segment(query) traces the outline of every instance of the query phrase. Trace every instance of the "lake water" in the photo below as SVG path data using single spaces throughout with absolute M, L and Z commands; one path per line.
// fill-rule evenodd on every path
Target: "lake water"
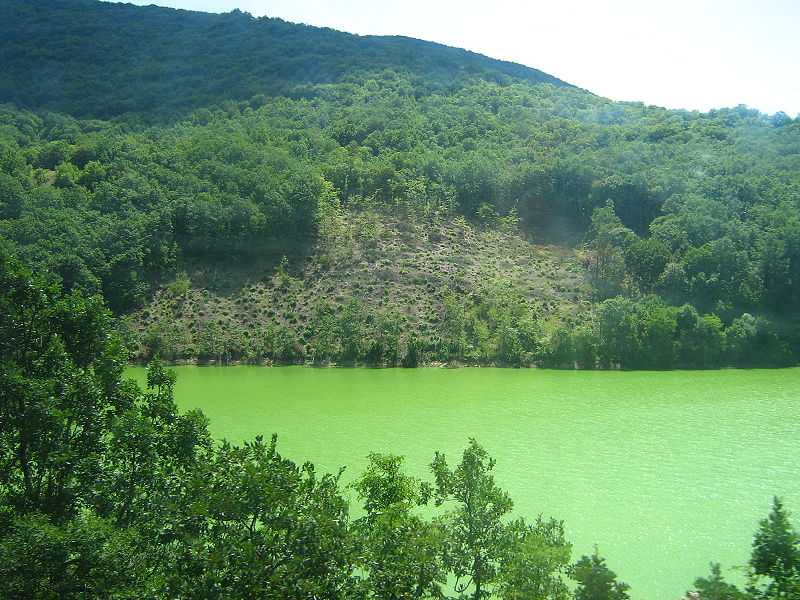
M 313 461 L 318 469 L 335 472 L 346 465 L 346 480 L 363 470 L 369 452 L 389 452 L 406 456 L 407 471 L 425 478 L 435 450 L 445 452 L 451 465 L 458 462 L 469 437 L 475 437 L 496 460 L 495 479 L 515 499 L 514 513 L 533 520 L 539 513 L 564 520 L 568 539 L 573 542 L 573 559 L 592 552 L 595 542 L 621 580 L 630 583 L 632 599 L 678 600 L 697 577 L 709 574 L 708 561 L 721 562 L 727 579 L 741 581 L 729 567 L 746 563 L 758 521 L 768 514 L 773 495 L 781 496 L 790 511 L 800 516 L 800 467 L 797 444 L 800 431 L 800 369 L 643 372 L 613 372 L 495 369 L 361 369 L 243 366 L 239 367 L 179 367 L 176 397 L 181 409 L 201 408 L 210 419 L 213 436 L 237 442 L 278 433 L 280 452 L 296 461 Z M 144 369 L 131 367 L 129 375 L 143 381 Z

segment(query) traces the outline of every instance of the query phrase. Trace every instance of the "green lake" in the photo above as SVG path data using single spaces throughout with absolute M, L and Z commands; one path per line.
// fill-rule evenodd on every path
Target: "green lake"
M 643 372 L 614 372 L 496 369 L 357 369 L 294 367 L 179 367 L 176 394 L 181 409 L 201 408 L 210 419 L 213 436 L 237 442 L 278 433 L 281 453 L 297 461 L 311 460 L 320 470 L 335 471 L 346 465 L 345 481 L 364 468 L 368 452 L 404 454 L 409 471 L 423 478 L 436 450 L 445 452 L 451 463 L 457 462 L 468 438 L 475 437 L 496 460 L 495 479 L 516 500 L 514 513 L 533 520 L 539 513 L 564 520 L 568 539 L 573 542 L 573 558 L 590 553 L 595 542 L 621 580 L 630 583 L 632 599 L 678 600 L 697 577 L 709 574 L 708 561 L 720 561 L 726 578 L 739 583 L 740 575 L 728 568 L 746 563 L 757 522 L 768 515 L 773 495 L 781 496 L 791 513 L 800 516 L 800 462 L 797 454 L 800 429 L 800 369 Z M 131 367 L 127 374 L 142 381 L 145 370 Z

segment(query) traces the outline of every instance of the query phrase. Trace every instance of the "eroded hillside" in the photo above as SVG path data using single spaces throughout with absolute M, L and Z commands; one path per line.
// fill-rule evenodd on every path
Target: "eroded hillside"
M 138 357 L 145 360 L 155 353 L 174 361 L 271 363 L 294 362 L 385 364 L 416 364 L 434 362 L 486 364 L 529 364 L 535 360 L 543 338 L 555 322 L 582 322 L 589 304 L 590 292 L 576 252 L 560 247 L 535 245 L 514 234 L 491 228 L 475 228 L 462 219 L 394 217 L 368 211 L 338 213 L 324 222 L 319 243 L 291 259 L 265 251 L 262 259 L 240 263 L 197 263 L 158 291 L 146 308 L 133 314 L 129 322 L 138 334 Z

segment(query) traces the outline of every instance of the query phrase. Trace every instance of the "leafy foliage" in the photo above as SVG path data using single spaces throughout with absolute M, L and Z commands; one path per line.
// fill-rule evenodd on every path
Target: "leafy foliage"
M 367 583 L 372 597 L 390 600 L 434 597 L 441 597 L 446 573 L 441 550 L 446 541 L 445 533 L 439 526 L 424 519 L 413 511 L 416 506 L 427 504 L 431 491 L 427 485 L 401 472 L 402 456 L 371 454 L 368 468 L 352 486 L 362 501 L 366 515 L 355 522 L 354 527 L 363 543 L 364 566 L 368 573 Z
M 570 567 L 569 576 L 579 583 L 574 595 L 576 600 L 625 600 L 629 598 L 627 591 L 630 586 L 616 580 L 616 573 L 608 568 L 604 558 L 600 557 L 596 548 L 595 553 L 590 556 L 582 556 L 580 560 Z
M 443 454 L 437 453 L 431 467 L 435 480 L 434 493 L 437 505 L 454 502 L 456 506 L 444 514 L 439 521 L 447 535 L 448 546 L 444 555 L 445 564 L 456 578 L 455 591 L 461 594 L 471 589 L 470 597 L 476 600 L 496 594 L 505 599 L 530 598 L 565 598 L 566 588 L 559 576 L 569 561 L 571 545 L 564 540 L 562 523 L 554 520 L 544 521 L 540 517 L 534 525 L 527 524 L 523 518 L 506 523 L 503 517 L 512 510 L 513 503 L 508 494 L 496 486 L 492 474 L 495 463 L 475 440 L 471 438 L 459 465 L 450 469 Z
M 710 563 L 711 573 L 708 578 L 700 578 L 696 579 L 694 584 L 697 591 L 695 594 L 687 594 L 687 598 L 692 598 L 698 595 L 705 600 L 746 600 L 751 597 L 740 590 L 735 586 L 725 581 L 721 573 L 721 569 L 719 563 Z
M 795 597 L 800 591 L 800 536 L 796 533 L 780 500 L 776 497 L 773 502 L 772 510 L 767 519 L 761 520 L 759 529 L 755 535 L 750 563 L 752 569 L 754 585 L 752 589 L 765 598 L 786 598 Z M 766 584 L 762 589 L 758 589 L 758 584 L 766 579 Z

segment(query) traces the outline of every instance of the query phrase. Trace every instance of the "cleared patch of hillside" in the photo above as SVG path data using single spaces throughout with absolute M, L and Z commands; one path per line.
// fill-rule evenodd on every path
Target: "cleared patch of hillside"
M 534 361 L 537 341 L 556 321 L 582 322 L 590 294 L 577 253 L 563 247 L 537 246 L 514 234 L 473 227 L 463 220 L 397 218 L 371 212 L 338 213 L 322 224 L 319 243 L 307 251 L 281 257 L 265 252 L 263 258 L 213 265 L 188 265 L 187 272 L 159 289 L 148 306 L 129 317 L 139 336 L 138 357 L 145 359 L 157 354 L 170 361 L 227 362 L 294 362 L 388 364 L 415 362 L 409 353 L 418 352 L 418 362 L 442 361 L 481 364 Z M 508 335 L 518 335 L 523 356 L 510 362 Z

